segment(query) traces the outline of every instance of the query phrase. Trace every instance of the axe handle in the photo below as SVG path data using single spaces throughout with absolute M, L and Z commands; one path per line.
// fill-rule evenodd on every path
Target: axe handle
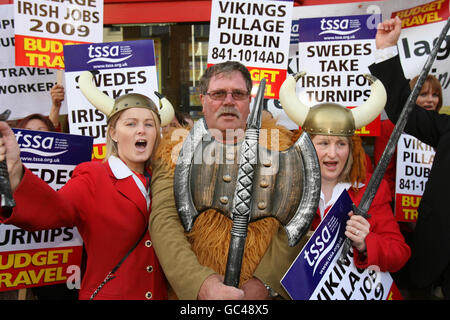
M 252 111 L 248 118 L 245 138 L 241 146 L 237 181 L 232 211 L 233 221 L 231 232 L 230 244 L 228 254 L 227 264 L 225 273 L 224 284 L 230 286 L 238 287 L 240 279 L 241 269 L 251 211 L 251 201 L 255 168 L 258 158 L 259 131 L 261 126 L 261 121 L 266 80 L 262 79 L 259 86 Z
M 244 216 L 236 216 L 233 220 L 233 224 L 231 232 L 230 246 L 228 252 L 228 256 L 226 269 L 224 281 L 224 285 L 233 286 L 237 288 L 239 284 L 243 256 L 247 234 L 248 222 L 248 217 Z

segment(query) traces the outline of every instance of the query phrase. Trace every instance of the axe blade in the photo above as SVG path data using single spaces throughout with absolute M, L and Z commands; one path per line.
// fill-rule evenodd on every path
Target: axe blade
M 192 168 L 192 162 L 197 163 L 201 163 L 202 159 L 197 159 L 196 154 L 203 154 L 195 151 L 199 148 L 201 148 L 203 140 L 211 140 L 212 138 L 207 129 L 206 121 L 203 118 L 198 120 L 190 131 L 184 142 L 178 158 L 174 174 L 174 186 L 175 202 L 179 216 L 185 231 L 191 231 L 195 220 L 199 214 L 194 204 L 191 191 L 190 184 Z
M 303 181 L 303 186 L 306 186 L 301 199 L 300 203 L 297 208 L 295 215 L 291 219 L 284 227 L 288 237 L 288 243 L 291 247 L 296 245 L 309 229 L 317 210 L 320 198 L 321 186 L 321 179 L 320 166 L 315 148 L 308 134 L 303 132 L 295 144 L 290 148 L 299 148 L 302 152 L 302 158 L 304 170 Z

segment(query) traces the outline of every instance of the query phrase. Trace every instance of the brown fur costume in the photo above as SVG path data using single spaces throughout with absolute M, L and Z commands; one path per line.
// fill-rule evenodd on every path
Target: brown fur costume
M 200 263 L 213 269 L 218 273 L 223 275 L 225 273 L 232 221 L 212 208 L 199 215 L 194 224 L 192 231 L 187 234 L 193 250 L 196 254 Z M 251 278 L 255 270 L 268 247 L 274 234 L 276 233 L 279 227 L 279 222 L 274 218 L 266 218 L 250 223 L 249 225 L 241 272 L 240 285 Z M 182 146 L 182 144 L 188 133 L 187 129 L 174 128 L 165 135 L 155 157 L 163 159 L 165 164 L 173 175 L 178 155 Z M 288 148 L 292 145 L 292 133 L 284 127 L 276 126 L 276 119 L 268 119 L 264 116 L 262 128 L 267 130 L 267 136 L 264 130 L 262 130 L 260 137 L 260 145 L 272 150 L 284 150 Z M 279 141 L 279 145 L 276 145 L 276 141 Z M 270 137 L 274 137 L 273 142 Z

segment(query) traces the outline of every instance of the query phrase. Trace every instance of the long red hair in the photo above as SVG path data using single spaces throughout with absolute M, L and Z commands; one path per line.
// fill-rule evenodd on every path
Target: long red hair
M 344 167 L 342 175 L 339 179 L 342 182 L 349 182 L 352 184 L 352 188 L 356 191 L 360 190 L 358 187 L 360 183 L 366 183 L 366 154 L 362 145 L 362 140 L 359 136 L 355 135 L 349 138 L 350 148 L 349 159 Z M 297 130 L 293 132 L 292 140 L 293 142 L 297 141 L 302 132 L 301 130 Z
M 362 145 L 362 140 L 359 136 L 355 135 L 351 137 L 353 163 L 350 172 L 349 176 L 352 187 L 356 191 L 358 191 L 358 187 L 359 183 L 365 183 L 366 179 L 366 155 L 364 149 Z

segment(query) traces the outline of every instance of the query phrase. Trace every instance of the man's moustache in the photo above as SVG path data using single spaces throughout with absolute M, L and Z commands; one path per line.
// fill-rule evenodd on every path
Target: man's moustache
M 240 114 L 239 110 L 238 110 L 233 107 L 222 107 L 217 111 L 216 116 L 219 117 L 223 115 L 224 114 L 231 114 L 235 116 L 239 119 L 241 118 L 241 114 Z

